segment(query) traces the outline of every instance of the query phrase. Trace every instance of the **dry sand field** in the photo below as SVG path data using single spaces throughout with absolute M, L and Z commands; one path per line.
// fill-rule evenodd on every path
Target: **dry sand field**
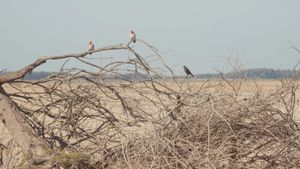
M 233 85 L 238 91 L 239 97 L 252 97 L 254 94 L 259 93 L 266 96 L 271 95 L 278 89 L 282 87 L 282 83 L 278 80 L 270 80 L 248 79 L 246 80 L 229 80 Z M 191 79 L 189 80 L 179 80 L 177 85 L 174 81 L 170 80 L 165 80 L 160 82 L 168 87 L 176 91 L 180 91 L 178 85 L 179 85 L 182 91 L 187 90 L 194 92 L 201 91 L 204 87 L 207 92 L 212 92 L 214 91 L 219 92 L 219 90 L 225 90 L 221 92 L 226 92 L 226 90 L 232 90 L 232 88 L 224 82 L 220 83 L 220 80 L 213 79 L 209 80 L 203 80 Z M 24 89 L 22 91 L 33 92 L 40 92 L 44 90 L 36 86 L 33 87 L 29 85 L 23 85 L 23 84 L 19 86 Z M 296 109 L 298 113 L 296 114 L 296 118 L 300 120 L 299 104 L 300 94 L 300 90 L 296 90 Z M 18 91 L 9 85 L 6 85 L 5 88 L 10 94 Z M 112 85 L 118 85 L 122 86 L 120 81 L 110 81 L 105 84 Z M 84 86 L 86 85 L 80 82 L 72 83 L 73 88 L 80 86 Z M 145 88 L 144 84 L 136 83 L 133 88 L 141 88 L 141 89 Z M 126 92 L 126 95 L 135 95 L 136 93 L 128 91 L 130 92 Z M 117 109 L 116 105 L 113 105 L 112 103 L 108 103 L 112 108 Z M 69 86 L 65 85 L 61 88 L 68 90 Z M 151 92 L 150 90 L 144 89 L 145 94 Z M 90 84 L 86 84 L 88 87 Z M 122 90 L 122 87 L 119 88 Z
M 249 79 L 245 80 L 229 80 L 232 86 L 228 85 L 222 81 L 214 79 L 208 80 L 188 80 L 178 80 L 178 84 L 171 80 L 165 80 L 160 82 L 167 87 L 175 91 L 184 93 L 185 92 L 201 92 L 202 95 L 216 93 L 220 94 L 224 93 L 224 95 L 227 91 L 232 92 L 232 87 L 236 88 L 238 93 L 238 97 L 241 101 L 244 98 L 252 97 L 257 94 L 264 95 L 264 97 L 271 95 L 275 92 L 282 87 L 282 83 L 278 80 L 253 80 Z M 153 91 L 146 88 L 144 84 L 137 83 L 133 86 L 134 90 L 129 90 L 122 92 L 122 87 L 118 88 L 124 96 L 129 98 L 142 99 L 136 92 L 135 90 L 140 88 L 139 92 L 141 92 L 145 95 L 149 94 L 149 98 L 153 97 Z M 106 94 L 112 92 L 107 90 L 107 92 L 105 95 L 100 90 L 98 94 L 105 98 L 103 104 L 110 110 L 115 113 L 114 115 L 126 120 L 122 113 L 122 106 L 118 101 L 114 101 L 110 99 L 106 98 Z M 145 107 L 145 111 L 154 112 L 159 111 L 156 106 L 147 102 L 139 102 L 133 103 L 137 107 Z M 27 85 L 21 84 L 23 85 L 16 85 L 24 91 L 29 92 L 36 93 L 45 91 L 43 89 L 36 86 L 32 87 L 31 85 L 25 84 Z M 297 89 L 296 94 L 295 117 L 296 121 L 300 121 L 300 104 L 299 100 L 300 96 L 300 91 Z M 71 88 L 77 88 L 80 86 L 82 86 L 94 88 L 94 86 L 90 84 L 86 84 L 79 82 L 73 82 Z M 18 92 L 15 88 L 9 85 L 6 85 L 5 88 L 9 93 L 13 93 Z M 122 86 L 120 81 L 110 81 L 105 84 L 110 85 Z M 133 131 L 135 132 L 142 133 L 144 129 L 149 129 L 149 126 L 143 127 Z M 89 121 L 89 124 L 86 124 L 91 128 L 95 128 L 98 122 L 97 121 L 94 123 Z M 60 88 L 63 90 L 70 90 L 70 85 L 62 85 Z M 49 103 L 52 101 L 42 96 L 44 103 Z M 27 105 L 26 101 L 24 102 L 15 101 L 21 105 Z M 59 109 L 52 110 L 53 111 L 58 114 Z M 131 127 L 129 130 L 130 131 L 134 130 Z M 160 89 L 164 90 L 164 86 Z M 96 89 L 94 93 L 97 93 Z M 48 84 L 51 86 L 51 83 Z M 150 82 L 148 85 L 150 86 Z

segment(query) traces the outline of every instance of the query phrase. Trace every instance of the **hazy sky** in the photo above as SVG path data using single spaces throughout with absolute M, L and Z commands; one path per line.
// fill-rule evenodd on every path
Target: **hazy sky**
M 127 43 L 129 30 L 134 29 L 138 37 L 152 44 L 161 51 L 166 62 L 177 72 L 181 74 L 183 64 L 187 65 L 195 73 L 201 73 L 214 72 L 213 67 L 226 71 L 230 69 L 226 57 L 239 58 L 246 68 L 265 67 L 280 69 L 291 68 L 300 57 L 291 47 L 288 40 L 300 48 L 300 0 L 188 0 L 184 1 L 174 0 L 105 0 L 53 0 L 49 1 L 33 0 L 10 0 L 6 1 L 0 0 L 0 50 L 1 54 L 0 69 L 6 68 L 10 70 L 16 70 L 42 56 L 72 53 L 86 50 L 88 39 L 94 39 L 96 47 L 122 43 Z M 50 63 L 42 68 L 49 71 L 55 70 L 62 65 Z M 138 43 L 135 48 L 139 48 Z

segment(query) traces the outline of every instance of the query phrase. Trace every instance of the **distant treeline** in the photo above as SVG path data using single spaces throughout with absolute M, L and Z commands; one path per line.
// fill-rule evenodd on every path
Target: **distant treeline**
M 293 76 L 300 77 L 298 69 L 297 71 L 296 71 L 285 69 L 284 70 L 280 69 L 260 68 L 256 68 L 254 69 L 250 69 L 239 71 L 234 71 L 227 73 L 222 74 L 225 78 L 238 79 L 242 78 L 263 79 L 277 79 L 288 78 Z M 33 72 L 30 74 L 26 75 L 24 79 L 29 80 L 37 80 L 48 77 L 49 76 L 55 74 L 55 72 L 50 72 L 41 71 L 37 72 Z M 148 79 L 147 75 L 140 74 L 136 74 L 132 73 L 133 74 L 125 74 L 113 77 L 109 76 L 104 77 L 104 78 L 111 79 L 119 79 L 117 78 L 130 80 L 141 79 Z M 195 78 L 204 79 L 217 78 L 221 77 L 221 73 L 208 73 L 206 74 L 197 74 L 196 73 Z M 182 78 L 185 76 L 179 76 L 176 78 Z M 7 72 L 3 72 L 1 73 L 5 73 Z
M 32 72 L 31 74 L 27 74 L 24 78 L 24 79 L 29 80 L 39 80 L 49 76 L 53 74 L 55 74 L 55 72 L 47 72 L 43 71 L 40 71 L 36 72 Z
M 228 73 L 224 73 L 223 76 L 227 78 L 236 79 L 244 78 L 261 79 L 277 79 L 288 78 L 294 76 L 300 77 L 299 75 L 299 71 L 298 70 L 296 71 L 285 69 L 279 69 L 261 68 L 257 68 L 253 69 L 249 69 L 240 71 L 233 71 Z M 217 74 L 197 74 L 196 77 L 202 79 L 216 78 L 221 77 L 221 74 L 219 73 L 215 73 Z

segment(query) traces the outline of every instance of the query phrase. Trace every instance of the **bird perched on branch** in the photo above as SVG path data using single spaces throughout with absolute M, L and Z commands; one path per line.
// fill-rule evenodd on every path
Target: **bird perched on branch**
M 183 65 L 183 68 L 184 70 L 188 77 L 190 74 L 193 78 L 194 76 L 188 68 L 187 66 Z
M 134 31 L 133 30 L 129 33 L 130 43 L 131 41 L 135 43 L 136 43 L 136 35 Z
M 94 49 L 94 45 L 92 41 L 90 40 L 88 45 L 88 49 L 89 51 L 93 51 Z M 93 54 L 91 52 L 88 54 Z

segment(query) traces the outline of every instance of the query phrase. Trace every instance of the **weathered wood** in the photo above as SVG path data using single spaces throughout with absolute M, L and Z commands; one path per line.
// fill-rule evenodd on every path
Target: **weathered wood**
M 98 48 L 92 51 L 83 52 L 75 54 L 69 54 L 57 56 L 49 56 L 43 57 L 28 65 L 21 69 L 17 71 L 4 74 L 0 75 L 0 84 L 2 84 L 14 81 L 15 80 L 23 78 L 25 75 L 31 72 L 36 68 L 41 65 L 45 63 L 49 60 L 58 60 L 70 58 L 77 58 L 84 57 L 90 53 L 94 53 L 99 52 L 111 50 L 120 50 L 124 49 L 128 50 L 132 52 L 138 57 L 136 53 L 127 45 L 123 44 L 119 44 L 119 45 L 110 46 L 106 47 Z M 144 63 L 141 60 L 142 64 Z M 138 58 L 139 60 L 141 59 L 139 58 Z
M 25 117 L 23 113 L 19 110 L 18 106 L 9 98 L 3 88 L 0 85 L 0 119 L 10 133 L 14 139 L 16 139 L 17 143 L 22 149 L 23 153 L 25 154 L 27 158 L 31 159 L 34 156 L 42 156 L 46 154 L 46 152 L 45 148 L 48 147 L 47 143 L 41 138 L 36 135 L 34 131 L 29 124 L 25 121 Z

